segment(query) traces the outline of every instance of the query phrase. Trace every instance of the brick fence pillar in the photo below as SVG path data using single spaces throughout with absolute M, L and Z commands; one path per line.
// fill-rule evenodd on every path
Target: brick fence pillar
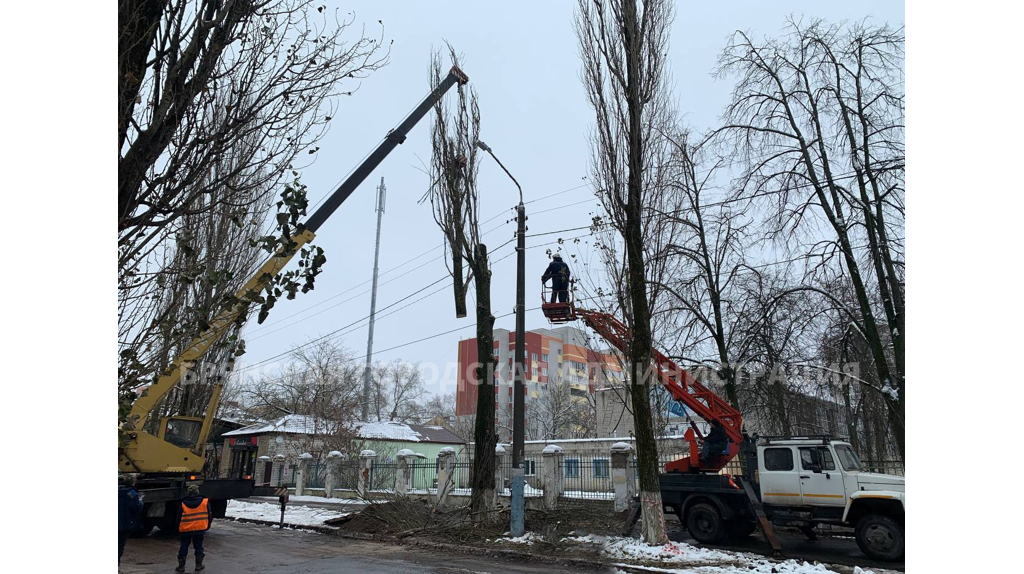
M 313 457 L 310 453 L 305 452 L 299 455 L 299 463 L 297 469 L 295 493 L 296 496 L 303 496 L 305 489 L 305 484 L 309 469 L 310 462 L 312 461 Z
M 370 483 L 372 466 L 378 455 L 373 450 L 363 450 L 360 454 L 360 461 L 359 474 L 357 482 L 357 489 L 358 495 L 362 498 L 366 498 L 370 490 Z
M 411 474 L 408 464 L 408 459 L 412 459 L 415 455 L 410 449 L 400 449 L 396 455 L 396 467 L 394 491 L 396 495 L 403 496 L 407 494 L 411 480 Z
M 271 476 L 266 475 L 266 463 L 271 461 L 270 456 L 263 455 L 258 458 L 258 464 L 255 475 L 256 483 L 261 485 L 270 484 Z M 271 469 L 271 475 L 272 473 L 272 467 Z
M 635 493 L 635 486 L 632 479 L 633 450 L 632 446 L 624 442 L 618 442 L 611 446 L 611 460 L 612 480 L 614 488 L 614 511 L 619 512 L 629 508 Z
M 495 493 L 495 505 L 499 501 L 504 491 L 504 476 L 503 472 L 504 468 L 504 461 L 506 454 L 505 448 L 500 443 L 495 446 L 495 473 L 494 477 Z
M 546 445 L 542 452 L 541 476 L 543 492 L 543 505 L 546 510 L 554 510 L 557 506 L 557 501 L 562 491 L 562 471 L 561 473 L 562 461 L 564 456 L 562 448 L 556 445 Z
M 338 476 L 339 466 L 343 455 L 338 451 L 331 451 L 327 456 L 327 466 L 325 482 L 325 494 L 327 498 L 333 498 L 333 493 L 338 480 Z
M 274 458 L 275 465 L 278 470 L 277 475 L 276 486 L 284 486 L 285 463 L 286 459 L 285 455 L 281 454 L 277 454 Z
M 448 495 L 454 487 L 454 474 L 455 450 L 450 447 L 445 447 L 439 450 L 438 457 L 437 484 L 435 499 L 438 506 L 442 506 L 446 503 Z

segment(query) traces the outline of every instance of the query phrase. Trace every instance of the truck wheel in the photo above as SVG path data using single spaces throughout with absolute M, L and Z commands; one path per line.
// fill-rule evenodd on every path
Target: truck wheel
M 702 502 L 692 505 L 686 515 L 686 527 L 691 536 L 699 542 L 706 544 L 716 544 L 722 541 L 727 533 L 726 525 L 717 507 L 711 503 Z
M 855 532 L 857 544 L 864 554 L 873 559 L 884 561 L 895 561 L 901 559 L 904 555 L 904 531 L 894 520 L 886 516 L 878 515 L 867 515 L 857 522 Z

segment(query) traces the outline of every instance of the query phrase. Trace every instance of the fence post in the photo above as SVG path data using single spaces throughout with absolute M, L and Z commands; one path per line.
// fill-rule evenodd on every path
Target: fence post
M 632 464 L 632 446 L 624 442 L 617 442 L 611 446 L 611 456 L 612 478 L 614 489 L 614 510 L 618 512 L 628 509 L 635 494 L 635 485 L 633 484 L 631 468 Z
M 557 506 L 557 500 L 562 491 L 561 468 L 561 463 L 564 455 L 562 448 L 556 445 L 550 444 L 543 449 L 542 454 L 541 476 L 543 492 L 543 505 L 546 510 L 554 510 Z
M 332 498 L 334 489 L 337 481 L 337 470 L 343 454 L 338 451 L 331 451 L 327 456 L 327 466 L 325 482 L 325 494 L 327 498 Z
M 377 454 L 371 450 L 364 450 L 360 452 L 360 463 L 361 463 L 359 475 L 357 482 L 357 489 L 358 495 L 362 498 L 366 498 L 370 488 L 370 483 L 371 471 L 373 463 L 377 458 Z
M 271 476 L 265 476 L 266 463 L 271 461 L 270 456 L 263 455 L 258 458 L 259 465 L 256 470 L 256 484 L 269 485 L 271 481 Z
M 308 473 L 310 461 L 314 458 L 309 452 L 305 452 L 299 455 L 299 462 L 297 470 L 295 493 L 296 496 L 302 496 L 304 493 L 305 483 L 306 477 Z
M 415 453 L 409 449 L 402 449 L 397 452 L 396 456 L 397 464 L 396 462 L 395 484 L 394 488 L 396 495 L 402 496 L 406 496 L 410 487 L 412 476 L 409 466 L 409 459 L 416 457 Z
M 284 463 L 286 459 L 285 455 L 281 454 L 276 454 L 273 460 L 277 463 L 278 471 L 277 482 L 277 486 L 284 486 Z
M 455 450 L 451 447 L 443 447 L 438 454 L 437 486 L 435 499 L 438 506 L 442 506 L 447 502 L 447 497 L 453 486 L 452 482 L 453 478 L 455 455 Z
M 494 478 L 495 490 L 495 505 L 500 499 L 500 498 L 504 491 L 503 469 L 504 465 L 504 460 L 506 452 L 504 447 L 500 443 L 495 446 L 495 474 Z

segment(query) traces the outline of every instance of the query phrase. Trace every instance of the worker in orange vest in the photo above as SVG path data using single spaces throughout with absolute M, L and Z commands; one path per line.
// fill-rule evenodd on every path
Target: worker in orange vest
M 198 484 L 192 483 L 187 486 L 187 497 L 182 500 L 179 511 L 179 521 L 178 528 L 180 539 L 180 548 L 177 558 L 179 562 L 175 572 L 184 572 L 189 545 L 193 546 L 195 554 L 195 570 L 199 571 L 204 569 L 203 561 L 204 557 L 203 542 L 205 531 L 209 529 L 211 522 L 211 515 L 209 509 L 209 500 L 201 496 Z

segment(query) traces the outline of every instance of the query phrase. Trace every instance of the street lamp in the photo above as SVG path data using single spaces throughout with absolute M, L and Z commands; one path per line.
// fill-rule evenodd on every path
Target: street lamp
M 513 394 L 513 442 L 511 488 L 511 517 L 510 532 L 513 537 L 521 536 L 524 532 L 524 517 L 525 501 L 524 497 L 525 481 L 523 465 L 524 451 L 524 423 L 525 399 L 524 395 L 525 325 L 525 247 L 526 217 L 522 189 L 518 182 L 496 156 L 490 146 L 478 140 L 476 145 L 492 157 L 516 185 L 519 191 L 520 201 L 517 207 L 517 289 L 515 313 L 516 317 L 516 345 L 514 358 L 515 364 Z

